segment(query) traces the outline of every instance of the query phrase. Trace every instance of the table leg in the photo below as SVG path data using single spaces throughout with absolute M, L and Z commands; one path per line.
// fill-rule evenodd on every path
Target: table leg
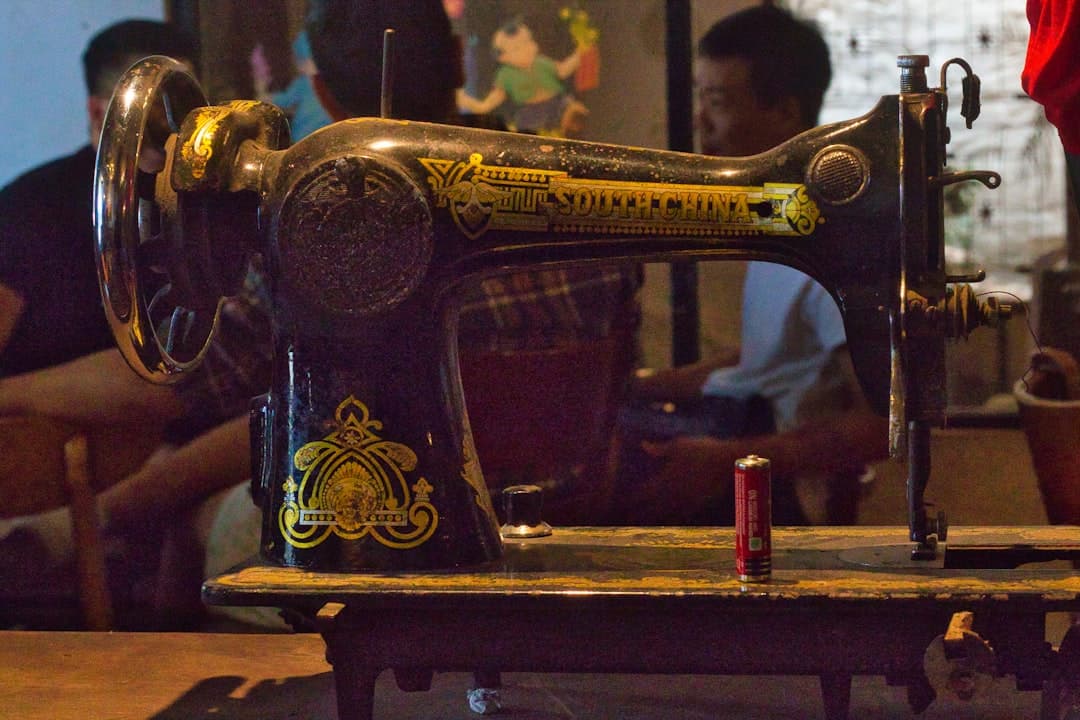
M 344 658 L 338 657 L 334 664 L 334 675 L 338 712 L 338 720 L 373 720 L 374 710 L 374 699 L 376 680 L 379 674 L 378 670 L 365 664 L 355 663 L 348 657 Z
M 326 644 L 328 661 L 333 667 L 338 713 L 338 720 L 373 720 L 375 687 L 380 668 L 376 667 L 367 659 L 359 646 L 349 642 L 350 634 L 338 625 L 346 607 L 342 604 L 328 601 L 316 614 L 316 624 Z
M 434 673 L 433 669 L 427 668 L 394 668 L 393 671 L 397 687 L 401 690 L 407 692 L 414 692 L 429 691 L 431 687 Z
M 852 675 L 844 673 L 826 673 L 819 676 L 821 690 L 826 720 L 847 720 L 849 715 Z

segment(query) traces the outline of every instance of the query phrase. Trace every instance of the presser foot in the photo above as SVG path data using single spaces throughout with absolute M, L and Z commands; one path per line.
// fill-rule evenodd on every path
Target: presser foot
M 925 561 L 938 559 L 940 551 L 939 544 L 943 545 L 947 537 L 948 523 L 946 514 L 943 510 L 938 512 L 936 517 L 932 518 L 924 516 L 921 523 L 915 524 L 923 526 L 912 530 L 911 537 L 913 543 L 911 550 L 911 559 L 915 561 Z
M 938 542 L 936 538 L 932 536 L 922 541 L 916 542 L 911 546 L 910 555 L 911 559 L 915 561 L 927 561 L 936 559 L 938 556 Z

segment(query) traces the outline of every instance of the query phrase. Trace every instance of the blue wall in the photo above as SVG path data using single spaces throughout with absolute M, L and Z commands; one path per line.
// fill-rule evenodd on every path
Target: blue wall
M 87 142 L 88 135 L 85 105 L 86 95 L 81 70 L 81 54 L 91 36 L 114 21 L 128 17 L 163 18 L 163 0 L 3 0 L 0 4 L 0 91 L 3 97 L 0 107 L 0 185 L 6 184 L 21 172 L 53 157 L 71 152 Z

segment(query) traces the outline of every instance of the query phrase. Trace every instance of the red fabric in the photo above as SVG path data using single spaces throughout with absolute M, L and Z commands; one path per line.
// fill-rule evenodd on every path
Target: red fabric
M 1073 154 L 1080 153 L 1080 0 L 1027 0 L 1027 14 L 1031 29 L 1025 64 L 1021 77 L 1023 87 L 1029 96 L 1044 106 L 1048 120 L 1057 127 L 1066 151 Z

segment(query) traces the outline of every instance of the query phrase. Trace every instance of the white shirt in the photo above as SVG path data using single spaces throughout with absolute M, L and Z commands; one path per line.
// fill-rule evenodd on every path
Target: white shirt
M 847 343 L 841 313 L 831 295 L 817 282 L 802 272 L 784 265 L 752 261 L 748 266 L 743 294 L 740 362 L 735 366 L 719 369 L 710 374 L 702 388 L 702 395 L 744 398 L 757 393 L 771 402 L 778 431 L 784 431 L 817 417 L 838 411 L 850 392 L 842 375 L 830 360 L 835 350 Z

